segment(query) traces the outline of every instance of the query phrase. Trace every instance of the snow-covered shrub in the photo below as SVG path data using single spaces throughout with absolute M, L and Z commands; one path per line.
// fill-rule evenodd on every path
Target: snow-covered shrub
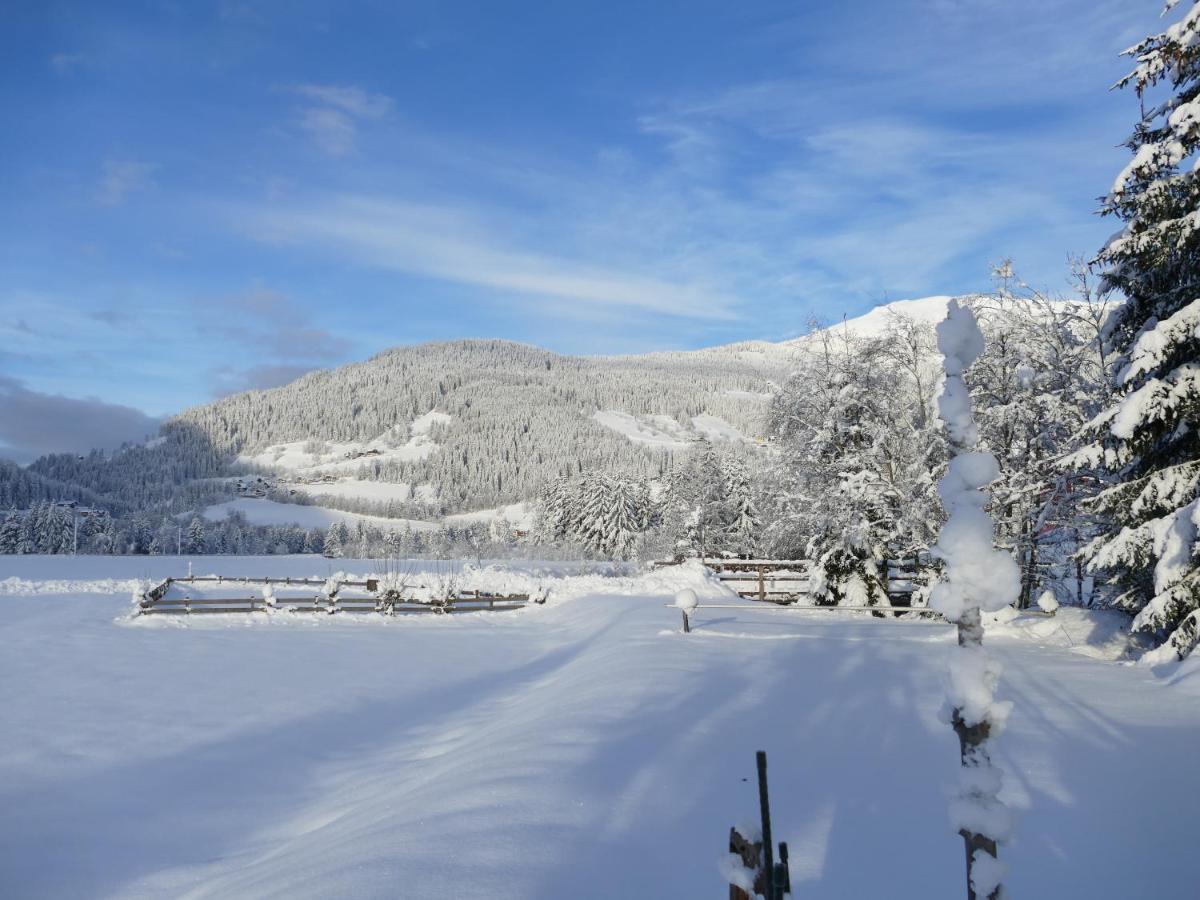
M 769 474 L 771 485 L 767 532 L 770 553 L 781 558 L 814 558 L 814 593 L 819 602 L 871 605 L 886 601 L 882 564 L 887 558 L 912 558 L 932 543 L 940 517 L 933 475 L 944 461 L 945 441 L 931 414 L 936 382 L 931 364 L 933 335 L 929 326 L 897 315 L 883 335 L 867 339 L 839 329 L 824 329 L 813 334 L 793 376 L 773 400 L 768 427 L 778 451 Z
M 868 556 L 867 551 L 835 546 L 816 561 L 810 574 L 809 593 L 816 606 L 890 606 L 890 601 L 886 589 L 881 579 L 879 562 Z
M 131 601 L 133 608 L 135 614 L 141 611 L 142 605 L 147 599 L 147 594 L 154 585 L 149 579 L 136 579 L 133 583 L 131 594 Z
M 1046 590 L 1038 597 L 1037 604 L 1038 608 L 1043 612 L 1048 614 L 1052 614 L 1056 612 L 1060 605 L 1052 591 Z

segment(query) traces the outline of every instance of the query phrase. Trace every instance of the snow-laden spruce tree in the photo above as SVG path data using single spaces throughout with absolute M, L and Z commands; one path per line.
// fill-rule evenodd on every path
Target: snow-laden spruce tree
M 743 459 L 729 456 L 725 461 L 725 484 L 726 502 L 729 514 L 725 532 L 728 552 L 743 556 L 752 556 L 757 553 L 762 525 L 761 517 L 754 496 L 754 487 L 748 467 Z
M 719 454 L 708 439 L 702 437 L 677 460 L 667 473 L 661 502 L 663 526 L 672 533 L 679 544 L 702 556 L 720 555 L 730 549 L 729 531 L 734 516 L 730 500 L 726 460 Z
M 771 479 L 775 487 L 768 537 L 771 551 L 778 556 L 814 559 L 811 593 L 820 605 L 886 605 L 885 560 L 914 557 L 932 542 L 939 516 L 931 471 L 942 463 L 942 440 L 930 424 L 933 372 L 929 360 L 932 338 L 917 323 L 896 318 L 885 334 L 876 339 L 861 338 L 841 327 L 815 332 L 797 363 L 797 370 L 773 399 L 769 424 L 777 450 Z
M 0 554 L 14 554 L 18 552 L 21 531 L 20 519 L 15 511 L 10 511 L 6 515 L 0 528 Z
M 1102 467 L 1120 482 L 1099 496 L 1098 509 L 1112 524 L 1089 548 L 1090 567 L 1109 576 L 1122 590 L 1116 602 L 1135 613 L 1134 629 L 1160 637 L 1164 646 L 1149 659 L 1160 661 L 1187 656 L 1200 640 L 1200 557 L 1197 551 L 1197 528 L 1200 523 L 1200 238 L 1200 173 L 1195 165 L 1200 138 L 1200 0 L 1194 0 L 1178 22 L 1126 51 L 1138 64 L 1117 86 L 1134 85 L 1143 113 L 1127 145 L 1134 154 L 1105 199 L 1103 212 L 1126 223 L 1098 255 L 1105 289 L 1122 293 L 1126 300 L 1109 319 L 1106 336 L 1122 365 L 1117 378 L 1121 394 L 1116 403 L 1092 421 L 1089 430 L 1094 442 L 1072 457 L 1075 464 Z M 1168 12 L 1179 0 L 1169 0 Z
M 324 555 L 333 558 L 340 558 L 344 555 L 345 547 L 348 538 L 346 526 L 340 522 L 335 522 L 328 530 L 326 534 L 323 549 Z
M 206 548 L 205 528 L 203 520 L 197 516 L 192 519 L 187 528 L 184 543 L 185 549 L 188 554 L 202 554 Z
M 1017 598 L 1020 574 L 1010 555 L 993 547 L 993 522 L 985 509 L 988 498 L 982 489 L 1001 474 L 995 457 L 975 449 L 980 439 L 963 373 L 984 351 L 984 339 L 972 312 L 951 299 L 946 319 L 937 326 L 938 349 L 943 353 L 946 376 L 938 406 L 952 450 L 950 464 L 938 487 L 947 516 L 934 551 L 946 564 L 941 578 L 930 594 L 929 606 L 957 625 L 958 644 L 951 656 L 944 713 L 959 738 L 961 762 L 960 782 L 951 806 L 951 819 L 965 841 L 969 898 L 1000 898 L 1003 869 L 997 859 L 997 844 L 1006 840 L 1011 829 L 1011 814 L 998 797 L 1002 773 L 990 763 L 989 742 L 1003 729 L 1011 704 L 993 699 L 1001 667 L 984 651 L 982 613 L 1002 609 Z
M 540 539 L 550 542 L 573 544 L 589 553 L 603 558 L 625 560 L 633 556 L 640 539 L 650 526 L 652 519 L 648 488 L 642 480 L 604 472 L 589 472 L 574 478 L 559 478 L 544 491 L 538 505 L 538 532 Z

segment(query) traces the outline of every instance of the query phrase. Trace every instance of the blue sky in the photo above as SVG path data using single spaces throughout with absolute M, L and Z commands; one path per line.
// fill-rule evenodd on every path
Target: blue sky
M 1156 0 L 934 0 L 783 3 L 199 2 L 17 3 L 0 35 L 0 197 L 0 452 L 19 457 L 51 445 L 113 439 L 69 428 L 88 403 L 124 428 L 233 390 L 281 383 L 310 367 L 340 365 L 397 344 L 462 337 L 504 337 L 577 353 L 639 352 L 794 336 L 813 315 L 832 321 L 890 299 L 985 288 L 989 263 L 1010 255 L 1028 282 L 1065 289 L 1067 253 L 1092 254 L 1114 226 L 1095 217 L 1096 202 L 1124 161 L 1123 141 L 1135 118 L 1136 98 L 1106 90 L 1125 69 L 1116 53 L 1160 24 Z M 46 421 L 15 430 L 13 409 L 40 409 Z

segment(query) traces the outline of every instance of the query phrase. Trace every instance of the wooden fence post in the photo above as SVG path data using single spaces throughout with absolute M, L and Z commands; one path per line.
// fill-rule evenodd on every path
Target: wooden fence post
M 758 568 L 759 596 L 760 601 L 765 601 L 766 599 L 765 583 L 764 566 L 760 565 Z
M 764 893 L 767 900 L 775 900 L 776 896 L 775 887 L 775 878 L 767 780 L 767 763 L 765 750 L 756 752 L 760 809 L 762 824 Z
M 734 826 L 730 831 L 729 846 L 729 852 L 738 856 L 747 870 L 754 873 L 753 891 L 755 895 L 764 895 L 763 874 L 761 863 L 761 854 L 762 846 L 761 842 L 751 842 L 742 835 Z M 752 900 L 751 894 L 742 888 L 732 884 L 729 888 L 729 900 Z
M 788 852 L 786 842 L 779 845 L 779 864 L 774 863 L 767 781 L 766 753 L 759 750 L 756 755 L 761 824 L 760 842 L 750 842 L 734 828 L 730 832 L 729 852 L 740 857 L 744 868 L 753 874 L 753 895 L 744 888 L 731 883 L 729 893 L 730 900 L 752 900 L 759 895 L 766 900 L 781 900 L 791 892 Z

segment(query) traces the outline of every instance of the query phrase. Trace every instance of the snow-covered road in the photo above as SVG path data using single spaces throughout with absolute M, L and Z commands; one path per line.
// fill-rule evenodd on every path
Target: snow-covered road
M 0 895 L 7 897 L 215 897 L 692 898 L 726 896 L 717 868 L 732 823 L 754 816 L 753 751 L 768 750 L 777 838 L 790 841 L 796 898 L 960 898 L 962 842 L 950 831 L 945 799 L 958 759 L 954 735 L 936 719 L 949 628 L 922 623 L 839 620 L 746 610 L 700 610 L 693 635 L 683 637 L 658 581 L 641 594 L 595 594 L 517 613 L 412 618 L 380 624 L 345 618 L 287 624 L 132 627 L 113 624 L 129 605 L 125 594 L 0 596 Z M 1015 897 L 1196 898 L 1192 838 L 1199 830 L 1200 669 L 1168 684 L 1145 670 L 1084 657 L 1014 637 L 990 639 L 1006 667 L 1000 693 L 1017 704 L 1008 731 L 999 741 L 1010 801 L 1022 810 L 1014 844 L 1003 851 Z

